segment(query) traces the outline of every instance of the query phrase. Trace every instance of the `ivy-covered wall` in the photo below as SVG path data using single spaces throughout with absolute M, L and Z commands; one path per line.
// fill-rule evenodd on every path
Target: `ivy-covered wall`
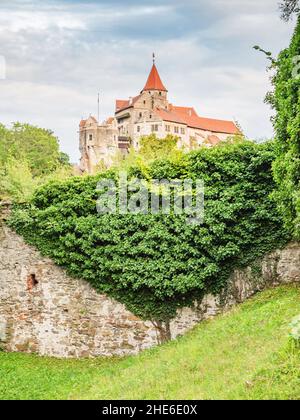
M 58 267 L 48 258 L 42 257 L 36 249 L 25 244 L 24 240 L 6 226 L 1 224 L 1 202 L 0 205 L 0 348 L 8 351 L 31 352 L 49 356 L 66 357 L 118 356 L 133 354 L 185 333 L 202 320 L 212 317 L 238 303 L 242 302 L 259 290 L 281 284 L 300 281 L 300 244 L 292 243 L 283 249 L 275 251 L 242 270 L 235 270 L 224 289 L 216 296 L 207 293 L 200 301 L 195 301 L 192 306 L 179 309 L 175 317 L 170 322 L 154 322 L 141 320 L 129 311 L 121 304 L 103 294 L 98 293 L 88 282 L 68 276 L 64 270 Z
M 131 176 L 160 179 L 189 178 L 194 180 L 203 179 L 205 183 L 205 218 L 202 226 L 187 224 L 185 216 L 173 214 L 167 215 L 161 214 L 151 215 L 113 214 L 99 215 L 96 211 L 96 201 L 98 197 L 96 186 L 99 179 L 109 175 L 105 174 L 94 177 L 75 178 L 65 182 L 49 184 L 38 191 L 30 205 L 15 210 L 9 224 L 30 243 L 67 270 L 70 275 L 85 279 L 97 290 L 118 300 L 137 316 L 159 322 L 168 321 L 174 317 L 178 308 L 188 306 L 208 293 L 217 294 L 225 287 L 233 269 L 246 266 L 259 257 L 287 243 L 290 239 L 283 226 L 283 222 L 270 195 L 275 188 L 271 168 L 275 157 L 274 146 L 271 142 L 260 146 L 250 142 L 243 142 L 193 152 L 175 161 L 157 161 L 146 167 L 133 167 L 130 171 Z M 118 180 L 118 172 L 109 172 L 110 176 Z

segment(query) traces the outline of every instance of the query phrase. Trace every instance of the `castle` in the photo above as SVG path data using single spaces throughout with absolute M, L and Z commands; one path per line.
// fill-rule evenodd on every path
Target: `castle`
M 241 133 L 234 122 L 201 117 L 197 113 L 193 107 L 173 106 L 168 100 L 168 91 L 162 82 L 154 60 L 153 65 L 144 88 L 138 96 L 132 97 L 127 100 L 116 100 L 115 116 L 100 124 L 95 117 L 91 116 L 85 120 L 81 120 L 79 128 L 80 148 L 81 157 L 80 164 L 81 171 L 91 173 L 100 165 L 107 167 L 111 166 L 117 154 L 126 155 L 131 147 L 138 151 L 140 138 L 154 133 L 160 139 L 164 138 L 170 133 L 178 138 L 178 147 L 189 151 L 204 145 L 210 147 L 215 145 L 229 137 Z

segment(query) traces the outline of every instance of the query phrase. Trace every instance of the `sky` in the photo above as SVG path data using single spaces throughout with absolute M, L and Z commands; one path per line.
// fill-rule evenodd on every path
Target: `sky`
M 115 100 L 137 95 L 143 88 L 152 64 L 152 52 L 156 53 L 156 62 L 163 82 L 169 91 L 169 100 L 177 106 L 193 106 L 201 116 L 237 120 L 249 138 L 260 140 L 272 137 L 273 131 L 270 121 L 271 111 L 264 98 L 270 86 L 266 57 L 251 47 L 258 45 L 276 55 L 280 50 L 288 45 L 296 22 L 285 23 L 279 19 L 278 0 L 123 0 L 42 0 L 0 0 L 0 122 L 8 125 L 16 121 L 29 123 L 52 130 L 59 139 L 62 151 L 69 154 L 72 162 L 77 162 L 79 158 L 78 126 L 81 118 L 97 114 L 97 95 L 100 91 L 100 121 L 114 114 Z

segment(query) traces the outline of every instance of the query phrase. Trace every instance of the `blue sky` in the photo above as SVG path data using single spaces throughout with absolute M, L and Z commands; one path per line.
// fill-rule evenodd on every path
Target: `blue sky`
M 164 83 L 168 89 L 171 102 L 178 105 L 194 106 L 201 116 L 238 120 L 248 136 L 257 139 L 272 137 L 272 127 L 270 123 L 271 110 L 263 102 L 265 93 L 270 89 L 265 57 L 251 48 L 257 44 L 276 54 L 288 44 L 295 22 L 285 23 L 279 20 L 278 0 L 216 0 L 212 2 L 201 0 L 138 0 L 91 0 L 87 1 L 27 0 L 0 0 L 0 56 L 4 56 L 6 61 L 6 80 L 0 80 L 0 121 L 8 125 L 14 121 L 28 122 L 53 130 L 60 140 L 62 150 L 68 153 L 74 163 L 79 159 L 77 127 L 81 118 L 97 112 L 97 92 L 101 91 L 101 120 L 113 114 L 115 100 L 137 95 L 144 85 L 151 66 L 152 52 L 156 53 L 157 65 Z

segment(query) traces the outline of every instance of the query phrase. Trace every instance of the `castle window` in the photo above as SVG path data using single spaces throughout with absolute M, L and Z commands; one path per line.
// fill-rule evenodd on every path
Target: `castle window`
M 171 129 L 170 125 L 166 125 L 165 128 L 166 132 L 170 132 L 171 130 Z
M 146 101 L 144 99 L 143 104 L 146 105 Z
M 91 133 L 89 136 L 89 141 L 92 141 L 93 139 L 93 135 Z
M 152 128 L 152 132 L 158 132 L 159 129 L 157 124 L 153 125 L 152 124 L 151 130 Z
M 175 126 L 174 129 L 174 133 L 178 134 L 179 132 L 179 127 Z
M 162 94 L 162 92 L 159 92 L 160 97 Z
M 142 118 L 142 113 L 140 111 L 139 116 L 139 118 Z
M 140 130 L 140 126 L 137 126 L 137 131 L 139 134 Z
M 181 134 L 185 134 L 185 128 L 181 128 Z

